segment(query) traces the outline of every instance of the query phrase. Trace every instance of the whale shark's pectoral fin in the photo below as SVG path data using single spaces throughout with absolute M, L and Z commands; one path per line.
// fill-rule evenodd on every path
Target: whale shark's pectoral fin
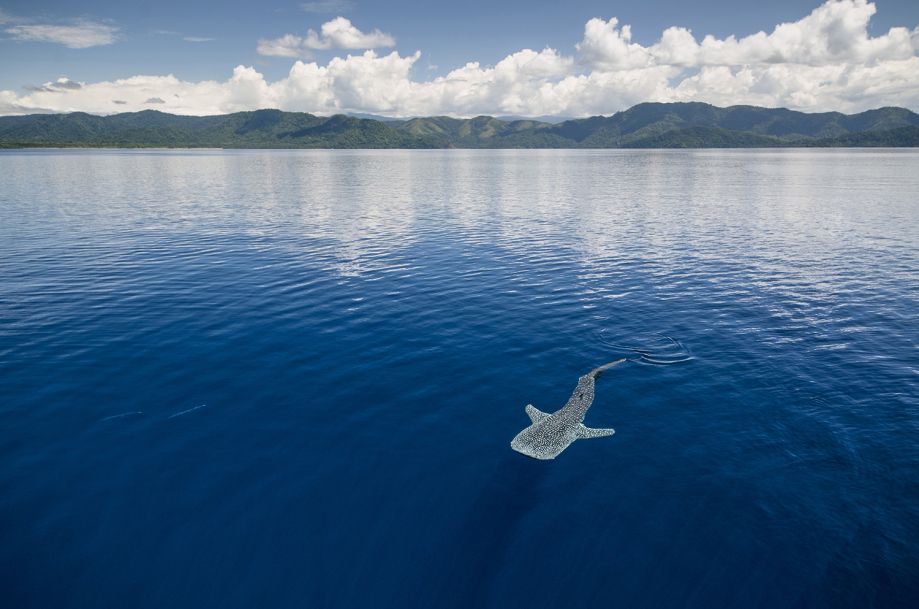
M 613 435 L 616 431 L 613 429 L 605 429 L 589 428 L 581 424 L 576 433 L 578 439 L 584 439 L 605 437 Z
M 550 415 L 546 413 L 541 411 L 531 404 L 528 404 L 525 408 L 526 413 L 534 424 L 539 422 L 549 417 Z

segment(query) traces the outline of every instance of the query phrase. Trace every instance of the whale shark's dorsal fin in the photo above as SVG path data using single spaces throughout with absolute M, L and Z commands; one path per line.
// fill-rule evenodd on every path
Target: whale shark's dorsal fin
M 526 413 L 534 424 L 544 420 L 551 415 L 541 411 L 531 404 L 528 404 L 525 408 Z
M 580 423 L 580 425 L 576 432 L 577 438 L 582 439 L 597 438 L 610 436 L 614 434 L 616 430 L 608 428 L 607 429 L 597 428 L 589 428 Z

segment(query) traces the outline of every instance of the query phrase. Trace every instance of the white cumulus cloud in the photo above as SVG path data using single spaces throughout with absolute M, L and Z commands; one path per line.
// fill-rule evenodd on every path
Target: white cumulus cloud
M 370 49 L 395 46 L 395 40 L 391 35 L 375 29 L 367 33 L 362 32 L 347 19 L 343 17 L 337 17 L 322 25 L 319 35 L 313 30 L 309 30 L 305 42 L 308 47 L 314 49 L 328 49 L 332 48 L 347 49 Z
M 262 39 L 257 42 L 257 52 L 261 55 L 267 56 L 294 57 L 309 56 L 310 52 L 303 47 L 303 38 L 291 34 L 287 34 L 283 36 L 275 39 Z
M 771 33 L 760 32 L 738 39 L 733 36 L 723 39 L 706 36 L 698 43 L 688 29 L 676 27 L 667 28 L 660 41 L 647 50 L 655 63 L 669 63 L 688 66 L 699 65 L 800 64 L 815 66 L 862 63 L 876 61 L 908 59 L 915 54 L 910 31 L 904 27 L 891 28 L 885 35 L 872 38 L 868 35 L 869 21 L 876 12 L 876 6 L 864 0 L 830 0 L 799 21 L 777 25 Z
M 376 29 L 366 33 L 359 30 L 345 17 L 337 17 L 321 25 L 320 32 L 310 29 L 305 37 L 290 34 L 274 39 L 263 39 L 258 41 L 257 50 L 260 55 L 290 57 L 309 57 L 311 50 L 346 49 L 350 50 L 361 49 L 371 49 L 396 46 L 395 40 L 391 35 Z
M 590 19 L 585 26 L 583 40 L 575 46 L 581 54 L 582 59 L 598 69 L 609 71 L 647 67 L 652 62 L 647 48 L 631 42 L 631 27 L 627 25 L 619 26 L 618 19 L 614 17 L 606 21 L 599 18 Z
M 749 36 L 698 37 L 686 27 L 668 27 L 652 45 L 633 42 L 631 28 L 614 18 L 593 18 L 586 23 L 583 36 L 570 55 L 551 48 L 520 50 L 489 66 L 472 60 L 442 76 L 421 80 L 414 69 L 422 54 L 378 53 L 370 48 L 395 44 L 391 37 L 376 30 L 364 34 L 343 17 L 335 18 L 304 37 L 289 35 L 259 42 L 259 53 L 295 59 L 287 75 L 270 83 L 253 67 L 237 66 L 228 80 L 189 82 L 170 76 L 139 76 L 111 81 L 66 86 L 68 79 L 49 82 L 18 95 L 11 91 L 0 91 L 0 113 L 13 114 L 42 111 L 82 111 L 102 113 L 150 108 L 147 99 L 162 99 L 157 109 L 182 114 L 205 115 L 268 107 L 325 114 L 340 112 L 370 112 L 394 116 L 503 114 L 581 116 L 612 113 L 642 101 L 704 101 L 718 105 L 747 104 L 788 107 L 808 111 L 858 111 L 886 105 L 900 105 L 919 111 L 919 27 L 895 27 L 876 36 L 869 35 L 869 23 L 877 8 L 866 0 L 829 0 L 801 18 Z M 305 59 L 312 49 L 368 49 L 363 52 L 334 57 L 324 64 Z

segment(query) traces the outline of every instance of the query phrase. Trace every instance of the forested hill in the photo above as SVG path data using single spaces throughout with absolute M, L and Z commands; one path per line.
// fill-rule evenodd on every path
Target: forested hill
M 201 147 L 224 148 L 648 148 L 888 146 L 919 147 L 919 115 L 903 108 L 887 107 L 851 115 L 836 113 L 810 113 L 750 106 L 721 108 L 702 103 L 643 103 L 611 116 L 571 120 L 555 124 L 531 120 L 503 120 L 486 116 L 464 119 L 432 117 L 385 121 L 341 115 L 325 117 L 302 113 L 262 110 L 204 117 L 177 116 L 152 110 L 103 116 L 82 113 L 33 115 L 0 117 L 0 147 Z

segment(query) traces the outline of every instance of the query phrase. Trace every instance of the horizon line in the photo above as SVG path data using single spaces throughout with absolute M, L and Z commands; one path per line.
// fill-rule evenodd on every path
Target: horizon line
M 232 112 L 209 114 L 183 114 L 148 108 L 141 110 L 105 113 L 89 112 L 80 110 L 36 112 L 21 114 L 0 114 L 0 119 L 8 118 L 52 115 L 65 116 L 79 114 L 104 118 L 113 116 L 152 113 L 191 118 L 204 118 L 258 112 L 279 112 L 289 114 L 304 114 L 321 118 L 333 118 L 337 116 L 345 116 L 362 120 L 391 121 L 404 121 L 417 119 L 446 118 L 457 120 L 473 120 L 477 118 L 487 118 L 507 122 L 527 121 L 536 122 L 553 122 L 546 119 L 555 119 L 555 123 L 596 118 L 608 118 L 644 106 L 653 105 L 670 106 L 699 105 L 721 110 L 736 108 L 753 108 L 765 110 L 784 110 L 806 115 L 836 114 L 851 116 L 887 109 L 903 110 L 915 114 L 919 112 L 903 106 L 885 105 L 851 113 L 835 110 L 818 111 L 814 112 L 793 109 L 786 106 L 761 106 L 750 104 L 734 104 L 726 106 L 720 106 L 700 101 L 683 101 L 665 102 L 645 101 L 608 114 L 594 114 L 579 116 L 547 115 L 482 114 L 466 115 L 444 114 L 420 115 L 389 115 L 371 112 L 344 110 L 330 114 L 322 114 L 306 111 L 288 110 L 272 107 L 257 108 Z

